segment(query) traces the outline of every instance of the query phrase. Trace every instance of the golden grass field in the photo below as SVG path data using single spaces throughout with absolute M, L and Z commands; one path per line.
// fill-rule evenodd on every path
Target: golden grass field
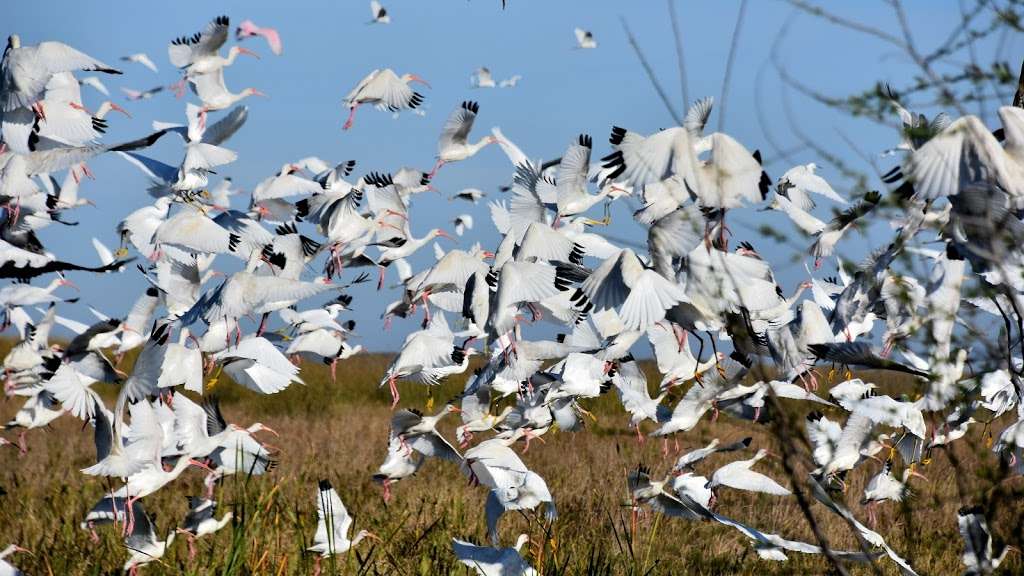
M 216 385 L 227 420 L 244 425 L 259 420 L 281 432 L 281 438 L 264 437 L 280 449 L 280 467 L 263 477 L 230 477 L 217 487 L 218 514 L 233 509 L 236 521 L 214 536 L 199 541 L 199 556 L 189 563 L 186 544 L 180 538 L 161 562 L 142 567 L 144 574 L 309 574 L 313 558 L 305 552 L 316 526 L 316 480 L 330 478 L 354 518 L 354 531 L 365 527 L 383 538 L 382 544 L 366 540 L 354 553 L 324 563 L 324 574 L 466 574 L 450 550 L 453 537 L 484 543 L 484 488 L 470 486 L 453 463 L 429 461 L 415 477 L 396 483 L 389 507 L 370 478 L 386 454 L 390 398 L 375 386 L 388 361 L 383 355 L 361 355 L 339 366 L 337 383 L 332 383 L 325 369 L 307 364 L 303 374 L 307 387 L 295 385 L 275 397 L 256 396 L 224 380 Z M 547 480 L 560 514 L 547 533 L 537 517 L 506 514 L 500 526 L 504 545 L 511 545 L 521 531 L 532 535 L 529 561 L 544 574 L 824 574 L 832 571 L 825 558 L 791 553 L 788 563 L 760 560 L 745 537 L 726 527 L 644 514 L 632 530 L 625 477 L 640 462 L 663 475 L 676 456 L 663 457 L 659 441 L 638 442 L 613 392 L 587 404 L 598 418 L 581 433 L 551 432 L 531 446 L 523 461 Z M 28 433 L 29 453 L 22 459 L 10 447 L 0 451 L 0 548 L 13 541 L 34 551 L 34 556 L 18 554 L 11 560 L 29 575 L 119 574 L 127 555 L 120 537 L 109 527 L 100 530 L 101 542 L 95 545 L 77 523 L 105 490 L 103 482 L 78 472 L 95 461 L 91 428 L 66 415 L 48 429 Z M 979 424 L 948 453 L 939 449 L 921 470 L 931 481 L 913 481 L 915 495 L 906 506 L 887 503 L 879 512 L 878 532 L 922 574 L 960 574 L 962 543 L 956 527 L 956 510 L 964 504 L 986 503 L 997 483 L 1000 491 L 990 523 L 996 540 L 1020 546 L 1024 521 L 1024 481 L 1019 476 L 998 482 L 998 461 L 985 445 L 985 432 Z M 724 491 L 717 511 L 768 532 L 815 542 L 794 498 Z M 714 424 L 706 418 L 695 430 L 677 436 L 682 450 L 698 447 L 715 437 L 728 441 L 754 435 L 752 448 L 767 447 L 779 455 L 780 447 L 766 427 L 736 421 L 723 414 Z M 161 532 L 172 531 L 188 510 L 185 496 L 200 493 L 202 472 L 191 468 L 170 486 L 144 501 Z M 811 508 L 832 547 L 855 549 L 856 543 L 844 522 L 815 502 Z M 871 462 L 852 473 L 845 503 L 863 521 L 867 517 L 859 503 L 864 483 L 880 466 Z M 403 406 L 425 407 L 426 389 L 401 383 Z M 883 557 L 875 566 L 850 565 L 851 574 L 897 574 L 895 566 Z M 807 444 L 793 441 L 793 466 L 802 472 L 810 469 Z M 454 379 L 433 392 L 438 407 L 461 388 L 463 379 Z M 779 460 L 767 459 L 756 468 L 789 485 Z M 738 456 L 729 454 L 714 457 L 697 470 L 709 478 L 715 467 Z M 1020 556 L 1012 553 L 1000 574 L 1020 574 L 1024 569 Z M 802 435 L 805 405 L 794 405 L 787 413 Z M 6 421 L 22 403 L 16 397 L 0 404 L 0 416 Z M 903 385 L 879 374 L 880 394 Z M 442 426 L 452 439 L 456 416 Z M 113 387 L 103 387 L 104 395 L 112 399 Z M 959 461 L 959 474 L 949 462 Z

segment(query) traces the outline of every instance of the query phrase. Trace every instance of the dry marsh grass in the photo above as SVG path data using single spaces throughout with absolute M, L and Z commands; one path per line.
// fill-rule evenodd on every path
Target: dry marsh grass
M 382 537 L 380 545 L 367 541 L 353 553 L 324 563 L 325 574 L 467 574 L 451 553 L 451 537 L 484 542 L 484 488 L 469 486 L 454 464 L 430 460 L 417 475 L 396 484 L 388 507 L 370 477 L 385 456 L 390 411 L 387 391 L 376 386 L 388 360 L 384 355 L 363 355 L 339 365 L 337 384 L 331 382 L 325 367 L 307 365 L 302 374 L 308 386 L 293 386 L 275 397 L 259 397 L 224 380 L 216 385 L 227 420 L 246 425 L 258 420 L 280 431 L 281 437 L 267 439 L 281 448 L 279 468 L 262 477 L 229 476 L 216 490 L 221 512 L 234 510 L 235 521 L 216 535 L 199 540 L 199 556 L 190 563 L 185 543 L 176 541 L 162 561 L 142 568 L 147 574 L 309 574 L 313 559 L 303 552 L 315 532 L 315 480 L 329 477 L 354 517 L 354 531 L 366 527 Z M 547 480 L 558 507 L 559 518 L 547 528 L 533 515 L 506 514 L 499 527 L 506 546 L 522 531 L 531 534 L 530 562 L 546 574 L 830 574 L 830 567 L 824 558 L 793 553 L 785 564 L 759 560 L 745 537 L 725 527 L 644 514 L 632 529 L 624 479 L 629 470 L 643 462 L 660 475 L 670 467 L 675 455 L 663 456 L 661 442 L 638 442 L 612 393 L 587 404 L 597 418 L 581 433 L 551 432 L 521 457 Z M 11 449 L 0 450 L 0 546 L 14 541 L 35 551 L 35 556 L 18 555 L 12 560 L 29 575 L 119 574 L 127 555 L 114 530 L 100 530 L 101 541 L 95 545 L 77 523 L 104 491 L 105 483 L 78 472 L 94 460 L 91 430 L 65 415 L 48 430 L 32 430 L 28 436 L 30 452 L 22 459 Z M 922 471 L 931 481 L 914 483 L 914 495 L 906 505 L 882 505 L 877 530 L 922 574 L 960 574 L 962 543 L 956 529 L 956 511 L 961 505 L 986 502 L 997 484 L 1001 503 L 989 521 L 997 540 L 1020 545 L 1024 490 L 1020 477 L 1002 481 L 998 463 L 985 444 L 986 432 L 980 424 L 948 453 L 939 449 Z M 814 543 L 814 538 L 794 498 L 727 492 L 721 494 L 719 512 L 765 531 Z M 736 421 L 723 414 L 715 423 L 706 419 L 694 430 L 677 436 L 681 449 L 697 447 L 716 437 L 726 441 L 753 435 L 753 445 L 782 453 L 769 428 Z M 185 496 L 202 492 L 200 471 L 189 470 L 170 486 L 144 500 L 162 534 L 180 524 L 188 507 Z M 856 549 L 856 543 L 843 521 L 814 503 L 811 509 L 833 548 Z M 858 503 L 865 483 L 880 467 L 872 461 L 851 475 L 844 502 L 862 520 L 867 515 Z M 402 405 L 424 407 L 428 397 L 426 388 L 401 383 Z M 909 392 L 906 382 L 881 374 L 868 376 L 887 393 Z M 461 390 L 462 379 L 454 379 L 432 392 L 438 407 Z M 787 404 L 783 415 L 801 432 L 807 406 Z M 780 461 L 769 459 L 756 468 L 789 485 Z M 807 471 L 807 446 L 794 439 L 794 468 Z M 716 456 L 698 469 L 705 476 L 735 455 Z M 1024 570 L 1019 555 L 1012 555 L 1000 573 L 1017 574 Z M 0 418 L 9 419 L 21 403 L 12 399 L 0 404 Z M 880 574 L 897 574 L 894 565 L 883 558 L 876 564 Z M 876 574 L 869 566 L 851 565 L 851 574 Z M 451 439 L 456 422 L 450 418 L 442 430 Z

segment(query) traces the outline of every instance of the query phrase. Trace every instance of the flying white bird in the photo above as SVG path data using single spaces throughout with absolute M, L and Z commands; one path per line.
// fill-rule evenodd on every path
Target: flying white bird
M 475 143 L 469 143 L 468 138 L 479 109 L 478 103 L 471 101 L 464 101 L 447 119 L 438 142 L 438 152 L 437 161 L 433 169 L 428 176 L 432 178 L 438 169 L 448 163 L 464 160 L 475 155 L 486 146 L 497 142 L 497 138 L 491 135 L 483 137 Z
M 328 480 L 323 479 L 318 482 L 318 500 L 317 504 L 318 520 L 317 529 L 313 539 L 313 545 L 306 549 L 316 554 L 313 576 L 319 576 L 321 569 L 321 561 L 325 558 L 346 553 L 366 538 L 380 540 L 377 536 L 366 530 L 360 530 L 350 541 L 349 536 L 352 520 L 344 504 Z
M 145 53 L 137 53 L 119 58 L 123 61 L 138 63 L 142 65 L 154 72 L 158 72 L 158 68 Z
M 423 96 L 413 90 L 407 85 L 411 82 L 418 82 L 430 87 L 428 83 L 417 75 L 409 73 L 399 76 L 390 69 L 375 69 L 358 83 L 344 98 L 343 103 L 351 111 L 343 127 L 345 131 L 352 127 L 357 108 L 364 104 L 374 105 L 380 110 L 387 110 L 395 112 L 405 109 L 415 109 L 423 103 Z
M 453 539 L 453 551 L 461 563 L 473 569 L 478 576 L 533 576 L 538 574 L 522 557 L 519 552 L 522 547 L 529 542 L 529 536 L 525 534 L 520 534 L 514 546 L 509 548 L 496 548 L 475 545 L 459 539 Z
M 369 23 L 389 24 L 391 21 L 390 15 L 381 3 L 377 0 L 371 0 L 370 5 L 371 15 L 372 19 Z
M 587 31 L 580 28 L 575 28 L 574 33 L 576 41 L 576 48 L 583 49 L 592 49 L 597 47 L 597 42 L 590 31 Z

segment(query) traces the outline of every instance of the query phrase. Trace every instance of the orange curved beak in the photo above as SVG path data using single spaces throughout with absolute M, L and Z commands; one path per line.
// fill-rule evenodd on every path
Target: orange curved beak
M 128 118 L 132 118 L 131 114 L 123 108 L 115 103 L 111 102 L 110 104 L 110 108 L 123 114 Z
M 243 47 L 238 47 L 238 53 L 246 55 L 251 56 L 260 60 L 260 56 L 255 52 L 247 48 Z

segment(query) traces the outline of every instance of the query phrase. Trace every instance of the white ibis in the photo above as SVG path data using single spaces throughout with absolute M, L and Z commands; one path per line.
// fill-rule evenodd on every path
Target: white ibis
M 26 549 L 14 544 L 12 544 L 0 551 L 0 575 L 9 576 L 21 576 L 23 573 L 5 559 L 9 557 L 13 554 L 18 552 L 31 554 L 30 550 Z
M 970 115 L 957 119 L 907 157 L 904 162 L 903 173 L 907 180 L 913 182 L 914 198 L 922 200 L 929 200 L 958 194 L 962 190 L 973 185 L 997 185 L 1013 197 L 1024 197 L 1024 157 L 1021 153 L 1023 143 L 1020 136 L 1024 133 L 1024 112 L 1011 106 L 999 107 L 998 112 L 1003 125 L 1006 142 L 1003 146 L 978 117 Z M 967 170 L 963 167 L 968 158 L 982 158 L 987 159 L 977 163 L 976 169 Z
M 778 179 L 776 191 L 781 195 L 785 197 L 801 210 L 808 211 L 814 208 L 815 204 L 810 194 L 816 194 L 840 204 L 848 204 L 847 200 L 841 197 L 828 183 L 825 179 L 815 173 L 818 166 L 814 163 L 792 167 Z
M 972 507 L 965 506 L 958 511 L 958 526 L 960 534 L 964 542 L 964 551 L 962 555 L 962 562 L 967 568 L 966 574 L 979 575 L 993 574 L 1003 562 L 1009 552 L 1015 549 L 1010 546 L 1005 546 L 998 553 L 994 552 L 992 537 L 983 511 L 980 506 Z
M 919 473 L 911 466 L 905 469 L 901 478 L 897 478 L 892 470 L 893 459 L 889 458 L 885 463 L 879 473 L 872 477 L 865 487 L 863 496 L 860 503 L 867 506 L 869 521 L 873 526 L 876 522 L 876 508 L 878 504 L 886 501 L 901 502 L 911 494 L 908 484 L 910 477 L 914 476 L 927 480 L 924 476 Z
M 475 204 L 487 195 L 484 192 L 476 188 L 467 188 L 458 192 L 450 197 L 450 200 L 465 200 L 473 204 Z
M 18 438 L 19 453 L 23 455 L 27 453 L 27 445 L 25 439 L 25 435 L 28 430 L 48 426 L 50 422 L 62 415 L 64 411 L 51 393 L 41 389 L 37 393 L 27 398 L 22 407 L 17 411 L 12 419 L 3 426 L 5 430 L 21 428 Z
M 120 60 L 127 62 L 131 62 L 139 64 L 149 69 L 154 73 L 158 72 L 158 68 L 148 56 L 148 55 L 142 52 L 120 57 Z
M 8 39 L 0 69 L 0 107 L 4 112 L 10 112 L 19 107 L 31 108 L 41 120 L 46 117 L 45 109 L 40 103 L 45 87 L 54 74 L 79 70 L 104 72 L 110 74 L 121 74 L 121 72 L 61 42 L 49 41 L 32 46 L 23 46 L 20 37 L 13 33 Z
M 344 105 L 350 109 L 349 116 L 342 129 L 346 130 L 351 129 L 357 108 L 364 104 L 371 104 L 382 110 L 388 110 L 394 112 L 405 109 L 416 109 L 423 101 L 423 96 L 413 90 L 407 85 L 411 82 L 418 82 L 430 86 L 427 82 L 415 74 L 408 73 L 400 76 L 390 69 L 375 69 L 358 83 L 354 89 L 344 98 Z
M 497 85 L 488 67 L 480 67 L 475 71 L 471 77 L 471 85 L 478 88 L 493 88 Z
M 366 538 L 380 540 L 377 536 L 367 530 L 360 530 L 350 541 L 349 536 L 352 520 L 344 504 L 328 480 L 323 479 L 318 482 L 318 523 L 316 532 L 313 538 L 313 545 L 306 549 L 316 555 L 313 576 L 319 576 L 321 569 L 321 561 L 325 558 L 336 555 L 344 554 L 356 546 Z
M 607 259 L 580 285 L 580 291 L 586 296 L 596 313 L 605 310 L 617 310 L 624 327 L 628 329 L 643 330 L 664 319 L 666 310 L 686 300 L 686 295 L 679 285 L 666 279 L 652 269 L 646 268 L 633 251 L 626 248 L 613 257 Z
M 89 86 L 91 87 L 105 96 L 110 96 L 109 90 L 99 77 L 95 76 L 88 76 L 79 79 L 79 83 L 84 86 Z
M 150 99 L 161 92 L 166 88 L 162 84 L 148 89 L 138 90 L 122 86 L 120 89 L 127 99 L 131 101 L 146 100 Z
M 183 526 L 177 529 L 177 533 L 183 534 L 188 542 L 190 561 L 194 559 L 196 554 L 195 543 L 196 539 L 216 533 L 232 521 L 233 515 L 231 511 L 226 512 L 220 519 L 216 518 L 217 501 L 193 496 L 189 500 L 189 510 L 184 520 Z
M 498 548 L 475 545 L 469 542 L 458 539 L 452 541 L 453 551 L 461 563 L 473 569 L 478 576 L 501 576 L 505 575 L 534 576 L 538 574 L 521 556 L 520 551 L 524 545 L 529 542 L 529 535 L 520 533 L 513 547 L 505 548 Z
M 370 7 L 372 19 L 368 24 L 389 24 L 391 21 L 390 15 L 383 5 L 377 0 L 370 0 Z
M 168 533 L 164 541 L 159 540 L 152 519 L 145 511 L 141 502 L 136 501 L 131 505 L 132 515 L 136 519 L 131 532 L 124 538 L 124 544 L 130 555 L 123 568 L 131 576 L 136 576 L 141 565 L 161 560 L 174 540 L 175 532 Z
M 426 460 L 425 456 L 415 451 L 411 451 L 405 443 L 398 437 L 394 435 L 389 435 L 388 452 L 384 462 L 380 466 L 373 477 L 374 481 L 381 484 L 383 489 L 383 498 L 386 504 L 391 500 L 391 485 L 396 482 L 415 474 Z
M 782 496 L 791 495 L 791 491 L 779 484 L 770 477 L 751 470 L 753 465 L 770 454 L 767 449 L 760 449 L 751 459 L 731 462 L 719 468 L 715 471 L 707 485 L 714 493 L 716 487 L 723 486 L 743 490 Z
M 177 86 L 183 92 L 185 82 L 196 81 L 199 76 L 215 74 L 232 65 L 238 56 L 243 54 L 258 57 L 254 52 L 240 46 L 232 46 L 227 57 L 220 56 L 220 49 L 227 40 L 229 32 L 229 18 L 225 16 L 218 16 L 201 31 L 190 36 L 184 36 L 174 39 L 168 46 L 168 58 L 174 66 L 184 71 L 185 76 Z
M 446 164 L 467 159 L 475 155 L 487 145 L 497 143 L 497 138 L 492 135 L 485 136 L 473 144 L 467 140 L 479 110 L 479 103 L 472 101 L 463 101 L 447 119 L 438 142 L 438 151 L 437 162 L 428 176 L 432 178 L 438 169 Z
M 510 78 L 502 79 L 499 83 L 499 88 L 513 88 L 517 86 L 518 82 L 522 79 L 521 75 L 516 74 L 509 77 Z
M 293 383 L 306 384 L 298 375 L 299 368 L 294 365 L 274 346 L 265 338 L 258 336 L 250 336 L 243 339 L 235 345 L 213 355 L 213 359 L 221 363 L 224 372 L 236 382 L 252 390 L 265 394 L 279 393 Z
M 597 42 L 592 33 L 591 32 L 577 27 L 574 29 L 574 33 L 576 41 L 576 48 L 581 49 L 592 49 L 597 48 Z

